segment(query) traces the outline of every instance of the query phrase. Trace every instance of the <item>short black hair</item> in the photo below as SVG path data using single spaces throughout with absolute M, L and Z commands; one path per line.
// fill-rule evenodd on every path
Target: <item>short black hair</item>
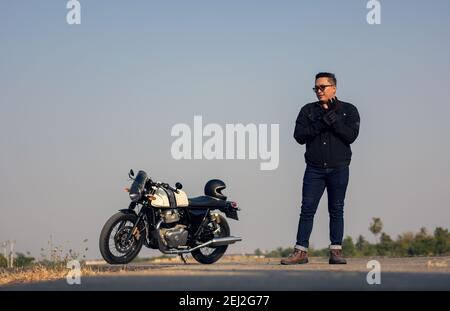
M 335 74 L 327 72 L 321 72 L 317 74 L 316 75 L 315 79 L 317 80 L 319 78 L 328 78 L 331 83 L 336 86 L 337 84 L 337 80 Z

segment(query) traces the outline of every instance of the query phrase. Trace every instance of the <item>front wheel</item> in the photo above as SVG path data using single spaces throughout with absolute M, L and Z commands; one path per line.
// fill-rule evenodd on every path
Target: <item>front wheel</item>
M 137 220 L 137 216 L 133 214 L 127 214 L 120 212 L 110 217 L 104 226 L 101 232 L 99 242 L 100 251 L 104 260 L 110 264 L 126 264 L 130 262 L 138 255 L 143 243 L 144 232 L 137 234 L 130 234 Z
M 222 245 L 224 246 L 212 247 L 205 247 L 192 251 L 192 255 L 195 260 L 200 263 L 205 264 L 211 264 L 219 260 L 223 256 L 227 249 L 229 245 Z M 230 229 L 228 224 L 226 220 L 222 215 L 218 215 L 217 222 L 211 222 L 208 226 L 216 225 L 216 228 L 212 228 L 212 234 L 214 238 L 222 237 L 226 237 L 230 236 Z M 212 237 L 209 235 L 208 239 Z

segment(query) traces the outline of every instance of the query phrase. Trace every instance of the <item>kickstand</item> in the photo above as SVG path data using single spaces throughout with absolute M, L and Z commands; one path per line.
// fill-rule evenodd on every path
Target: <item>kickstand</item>
M 179 254 L 180 257 L 184 263 L 185 264 L 187 264 L 186 258 L 182 255 L 184 254 Z

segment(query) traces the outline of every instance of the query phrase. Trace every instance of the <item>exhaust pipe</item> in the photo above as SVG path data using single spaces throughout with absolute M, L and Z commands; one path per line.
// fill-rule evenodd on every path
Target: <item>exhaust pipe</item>
M 180 254 L 189 253 L 200 248 L 202 248 L 208 246 L 216 247 L 221 246 L 232 244 L 239 241 L 243 241 L 241 237 L 235 237 L 229 236 L 231 237 L 218 238 L 214 238 L 211 240 L 195 247 L 189 249 L 183 250 L 159 250 L 165 254 Z
M 238 237 L 226 237 L 222 238 L 215 238 L 211 240 L 211 246 L 216 247 L 216 246 L 220 246 L 232 244 L 236 242 L 242 241 L 242 238 Z

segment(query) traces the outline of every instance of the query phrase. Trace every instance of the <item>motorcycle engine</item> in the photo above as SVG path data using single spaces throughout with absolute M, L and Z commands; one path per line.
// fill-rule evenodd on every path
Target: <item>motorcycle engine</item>
M 183 246 L 187 244 L 188 235 L 188 231 L 185 229 L 186 227 L 185 225 L 177 224 L 173 228 L 165 229 L 167 228 L 162 228 L 159 232 L 163 242 L 167 246 L 171 248 L 176 248 L 180 246 Z
M 162 219 L 164 223 L 168 224 L 172 223 L 177 222 L 180 220 L 180 216 L 179 212 L 175 209 L 169 209 L 161 211 L 161 219 Z
M 180 246 L 186 246 L 188 237 L 188 232 L 185 225 L 175 223 L 179 222 L 181 217 L 179 211 L 175 209 L 165 209 L 161 211 L 160 216 L 165 225 L 164 227 L 159 230 L 160 237 L 165 245 L 170 248 L 177 248 Z

